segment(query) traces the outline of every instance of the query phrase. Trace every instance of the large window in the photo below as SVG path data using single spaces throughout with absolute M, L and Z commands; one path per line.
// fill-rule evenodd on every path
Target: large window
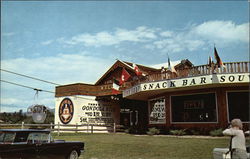
M 149 124 L 165 124 L 166 122 L 165 104 L 165 99 L 163 98 L 157 98 L 159 99 L 155 99 L 149 100 Z
M 245 92 L 228 92 L 227 95 L 229 115 L 229 121 L 230 121 L 235 118 L 239 118 L 240 119 L 244 122 L 249 122 L 249 117 L 250 119 L 249 112 L 249 91 Z
M 205 94 L 197 94 L 191 95 L 175 96 L 171 96 L 171 102 L 172 118 L 172 122 L 215 122 L 217 121 L 216 100 L 215 93 L 209 93 Z

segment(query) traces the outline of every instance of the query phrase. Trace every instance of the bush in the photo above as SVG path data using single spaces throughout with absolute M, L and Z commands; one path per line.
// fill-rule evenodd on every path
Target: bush
M 149 128 L 149 131 L 146 133 L 149 135 L 156 135 L 160 134 L 160 130 L 156 129 L 158 128 L 152 127 L 154 128 Z
M 170 134 L 174 135 L 181 136 L 186 134 L 185 129 L 181 129 L 179 130 L 170 130 Z
M 126 128 L 125 133 L 134 134 L 136 133 L 136 129 L 133 127 L 131 127 L 127 129 Z
M 192 135 L 200 135 L 200 132 L 196 130 L 192 130 L 190 131 Z
M 222 134 L 223 129 L 221 127 L 220 129 L 216 129 L 209 132 L 210 135 L 213 136 L 223 136 L 223 132 Z

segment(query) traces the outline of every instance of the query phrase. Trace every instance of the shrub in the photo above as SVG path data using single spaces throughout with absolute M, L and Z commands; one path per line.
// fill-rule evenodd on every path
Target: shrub
M 223 136 L 223 132 L 222 134 L 223 129 L 221 127 L 220 129 L 216 129 L 209 132 L 210 135 L 213 136 Z
M 149 128 L 149 132 L 148 130 L 147 133 L 149 135 L 156 135 L 160 134 L 160 130 L 156 129 L 158 128 L 152 127 L 154 128 Z
M 181 129 L 179 130 L 170 130 L 170 134 L 174 135 L 181 136 L 186 134 L 185 129 Z
M 200 132 L 196 130 L 192 130 L 190 131 L 192 135 L 200 135 Z
M 134 134 L 136 133 L 136 129 L 133 127 L 131 127 L 127 129 L 126 128 L 125 133 Z

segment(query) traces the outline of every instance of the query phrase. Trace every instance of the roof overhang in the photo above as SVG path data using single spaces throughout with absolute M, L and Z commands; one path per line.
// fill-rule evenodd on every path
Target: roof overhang
M 181 91 L 189 90 L 202 89 L 218 87 L 227 87 L 244 86 L 248 86 L 249 84 L 250 73 L 232 73 L 230 74 L 214 74 L 199 76 L 189 77 L 185 78 L 171 79 L 156 81 L 148 82 L 139 84 L 132 87 L 123 91 L 123 96 L 124 98 L 140 100 L 146 100 L 153 96 L 155 96 L 163 93 Z

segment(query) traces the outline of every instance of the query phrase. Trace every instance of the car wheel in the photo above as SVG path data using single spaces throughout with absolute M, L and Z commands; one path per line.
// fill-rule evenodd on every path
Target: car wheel
M 78 152 L 76 150 L 72 150 L 67 159 L 78 159 Z

